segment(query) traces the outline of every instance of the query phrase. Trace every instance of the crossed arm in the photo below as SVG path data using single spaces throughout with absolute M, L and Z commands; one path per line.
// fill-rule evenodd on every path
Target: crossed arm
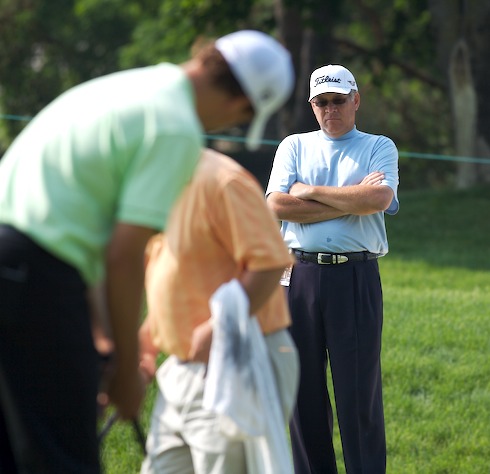
M 333 186 L 322 186 L 308 185 L 298 182 L 294 183 L 289 190 L 289 193 L 273 192 L 267 198 L 268 205 L 275 213 L 279 220 L 308 224 L 333 219 L 350 214 L 355 215 L 366 215 L 386 210 L 389 206 L 393 198 L 393 191 L 390 187 L 380 184 L 385 174 L 377 171 L 369 174 L 357 185 L 339 187 Z

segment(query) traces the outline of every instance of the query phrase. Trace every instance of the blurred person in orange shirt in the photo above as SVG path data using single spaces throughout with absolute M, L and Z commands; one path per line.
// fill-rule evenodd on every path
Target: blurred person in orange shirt
M 247 473 L 247 466 L 244 442 L 225 437 L 220 431 L 216 414 L 202 407 L 206 373 L 213 333 L 209 301 L 221 285 L 236 278 L 248 297 L 250 314 L 256 316 L 263 334 L 275 378 L 285 425 L 289 418 L 295 398 L 299 373 L 297 353 L 288 331 L 290 317 L 284 293 L 279 284 L 281 273 L 294 262 L 281 238 L 276 219 L 266 205 L 262 188 L 252 175 L 232 159 L 212 150 L 205 150 L 192 180 L 173 210 L 166 233 L 156 237 L 148 244 L 146 282 L 148 314 L 140 330 L 141 367 L 150 378 L 154 375 L 157 354 L 161 352 L 170 355 L 156 373 L 159 390 L 156 398 L 147 445 L 147 455 L 141 472 L 210 473 Z

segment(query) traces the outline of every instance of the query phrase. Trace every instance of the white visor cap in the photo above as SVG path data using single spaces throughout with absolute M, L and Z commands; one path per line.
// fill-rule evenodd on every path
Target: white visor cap
M 268 120 L 289 98 L 293 90 L 295 80 L 293 64 L 288 50 L 272 37 L 262 32 L 251 30 L 242 30 L 222 37 L 217 40 L 215 45 L 227 62 L 231 70 L 254 108 L 255 114 L 249 126 L 246 138 L 246 148 L 252 151 L 259 148 Z
M 331 92 L 332 93 L 349 94 L 353 90 L 358 90 L 357 84 L 354 77 L 350 71 L 341 65 L 327 65 L 314 70 L 310 78 L 310 93 L 308 101 L 320 94 Z

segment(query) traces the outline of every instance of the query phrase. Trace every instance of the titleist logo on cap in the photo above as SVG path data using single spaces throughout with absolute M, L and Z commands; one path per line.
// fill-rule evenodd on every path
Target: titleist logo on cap
M 327 76 L 321 76 L 315 79 L 315 87 L 321 84 L 326 83 L 339 83 L 339 84 L 343 81 L 339 78 Z M 355 81 L 347 80 L 347 81 L 352 87 L 356 87 L 356 83 Z
M 328 82 L 341 83 L 341 79 L 339 78 L 331 77 L 327 75 L 325 76 L 321 76 L 315 79 L 315 86 L 317 86 L 320 84 L 326 83 Z

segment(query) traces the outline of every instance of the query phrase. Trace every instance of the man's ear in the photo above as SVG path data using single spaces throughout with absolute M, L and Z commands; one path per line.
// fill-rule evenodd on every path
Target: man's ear
M 250 101 L 246 96 L 236 96 L 230 99 L 230 109 L 235 116 L 241 121 L 239 122 L 246 123 L 252 120 L 255 113 Z
M 253 107 L 250 101 L 246 96 L 242 95 L 243 96 L 235 96 L 231 98 L 236 108 L 236 110 L 244 110 L 249 109 L 253 112 Z

